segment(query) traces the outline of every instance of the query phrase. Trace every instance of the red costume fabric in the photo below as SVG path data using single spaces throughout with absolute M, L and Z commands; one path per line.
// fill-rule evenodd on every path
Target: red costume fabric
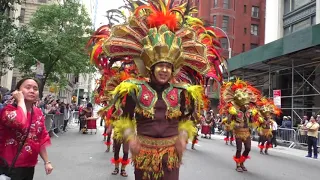
M 27 113 L 27 117 L 26 118 L 22 109 L 22 108 L 11 105 L 7 105 L 1 113 L 0 124 L 0 157 L 4 158 L 10 166 L 17 152 L 20 143 L 24 138 L 27 134 L 31 119 L 32 121 L 29 134 L 18 158 L 16 162 L 15 167 L 33 167 L 37 164 L 38 160 L 38 156 L 41 149 L 51 144 L 50 138 L 44 124 L 45 117 L 40 109 L 34 106 L 33 109 L 32 118 L 30 112 Z

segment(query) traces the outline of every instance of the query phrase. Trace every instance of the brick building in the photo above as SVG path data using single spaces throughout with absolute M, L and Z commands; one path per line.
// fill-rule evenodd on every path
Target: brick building
M 236 55 L 254 48 L 264 44 L 265 30 L 265 18 L 266 0 L 195 0 L 193 4 L 198 6 L 199 10 L 198 16 L 204 20 L 207 24 L 218 27 L 224 30 L 227 34 L 229 38 L 232 51 L 232 56 Z M 224 56 L 228 58 L 228 43 L 227 39 L 222 39 L 221 42 L 222 46 L 225 50 Z

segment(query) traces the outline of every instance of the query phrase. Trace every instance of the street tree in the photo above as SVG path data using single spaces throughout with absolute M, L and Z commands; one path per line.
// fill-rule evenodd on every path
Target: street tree
M 13 65 L 11 61 L 11 56 L 12 58 L 14 53 L 15 47 L 15 40 L 16 28 L 12 22 L 12 21 L 8 16 L 0 14 L 0 76 L 2 76 L 6 74 L 8 70 L 13 68 Z
M 9 15 L 10 11 L 16 10 L 14 8 L 14 4 L 20 4 L 26 1 L 24 0 L 0 0 L 0 15 Z
M 72 0 L 68 0 L 61 4 L 43 5 L 35 13 L 30 21 L 29 25 L 20 29 L 16 38 L 17 50 L 15 54 L 14 63 L 19 70 L 26 75 L 35 75 L 29 69 L 38 62 L 44 63 L 44 73 L 41 79 L 41 85 L 39 89 L 40 93 L 40 97 L 42 97 L 44 86 L 49 82 L 59 83 L 60 88 L 65 86 L 67 82 L 67 74 L 72 74 L 89 73 L 95 71 L 89 60 L 88 55 L 84 48 L 93 29 L 89 16 L 82 5 Z
M 14 24 L 13 25 L 13 20 L 11 16 L 10 18 L 10 12 L 16 11 L 14 4 L 20 4 L 25 0 L 0 0 L 0 76 L 2 76 L 6 74 L 8 70 L 13 68 L 13 63 L 12 65 L 11 59 L 15 45 L 14 40 L 15 42 L 15 36 L 16 28 Z

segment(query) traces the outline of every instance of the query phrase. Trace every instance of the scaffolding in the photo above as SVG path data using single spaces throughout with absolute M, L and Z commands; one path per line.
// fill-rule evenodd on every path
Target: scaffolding
M 261 90 L 265 96 L 273 98 L 273 90 L 281 90 L 282 94 L 281 97 L 283 116 L 291 116 L 292 118 L 293 125 L 300 123 L 304 115 L 313 116 L 320 114 L 320 49 L 319 45 L 314 47 L 289 54 L 269 60 L 265 62 L 261 62 L 242 67 L 231 72 L 232 77 L 239 77 L 249 82 L 254 86 Z

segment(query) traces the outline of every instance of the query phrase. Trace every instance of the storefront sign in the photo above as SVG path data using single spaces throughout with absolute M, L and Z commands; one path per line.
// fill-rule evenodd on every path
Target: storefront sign
M 274 103 L 277 107 L 281 108 L 281 90 L 273 90 L 273 99 Z

